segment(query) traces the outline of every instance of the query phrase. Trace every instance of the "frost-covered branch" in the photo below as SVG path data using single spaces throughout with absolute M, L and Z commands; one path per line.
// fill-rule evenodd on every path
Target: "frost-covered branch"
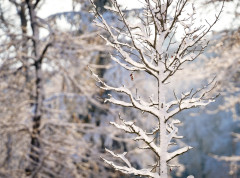
M 110 165 L 115 169 L 122 172 L 123 173 L 128 174 L 132 174 L 138 176 L 146 176 L 156 178 L 160 178 L 160 176 L 156 173 L 151 172 L 151 169 L 144 169 L 138 170 L 133 167 L 119 166 L 114 163 L 103 158 L 104 162 L 105 162 Z M 113 156 L 116 154 L 112 154 Z M 118 155 L 115 157 L 119 157 Z
M 213 155 L 214 158 L 218 160 L 229 162 L 239 162 L 240 160 L 240 156 L 235 156 L 237 155 L 233 156 L 221 156 Z
M 169 132 L 168 139 L 168 145 L 171 145 L 175 143 L 171 143 L 171 141 L 174 137 L 174 139 L 179 139 L 183 138 L 182 136 L 178 136 L 177 133 L 178 133 L 178 129 L 175 125 L 175 124 L 179 124 L 182 123 L 178 120 L 174 120 L 169 124 L 167 126 L 167 131 Z
M 167 102 L 166 108 L 168 112 L 167 120 L 174 116 L 180 112 L 186 109 L 194 108 L 207 105 L 210 103 L 215 101 L 215 98 L 219 95 L 217 95 L 214 97 L 207 97 L 206 99 L 206 95 L 216 87 L 217 83 L 214 83 L 214 84 L 210 89 L 206 91 L 207 87 L 211 86 L 213 84 L 214 80 L 214 78 L 210 83 L 197 90 L 194 93 L 193 90 L 184 94 L 183 93 L 180 99 L 178 99 L 174 91 L 175 100 L 168 103 Z M 200 95 L 197 97 L 195 96 Z
M 122 60 L 126 63 L 132 67 L 129 67 L 125 64 L 119 61 L 120 60 L 114 57 L 113 60 L 114 60 L 122 65 L 125 69 L 130 70 L 145 70 L 150 73 L 156 77 L 157 75 L 157 70 L 158 72 L 157 66 L 155 66 L 147 60 L 143 53 L 145 53 L 138 47 L 136 35 L 134 35 L 131 29 L 133 29 L 132 28 L 125 18 L 125 14 L 121 11 L 119 5 L 118 5 L 116 0 L 112 0 L 112 3 L 113 7 L 107 9 L 111 9 L 111 11 L 118 13 L 120 17 L 120 19 L 119 20 L 123 23 L 120 25 L 124 25 L 124 27 L 115 27 L 115 28 L 109 25 L 104 18 L 98 11 L 92 0 L 90 0 L 92 3 L 95 9 L 94 10 L 95 15 L 96 14 L 97 18 L 95 22 L 98 27 L 102 28 L 107 31 L 109 36 L 110 34 L 110 39 L 105 37 L 101 35 L 101 36 L 106 42 L 106 44 L 112 47 L 118 51 L 121 56 Z M 123 47 L 129 47 L 129 42 L 127 41 L 121 41 L 120 36 L 123 36 L 121 35 L 128 37 L 133 45 L 134 46 L 129 48 L 132 50 L 136 50 L 138 53 L 138 59 L 142 59 L 142 63 L 140 63 L 133 59 L 130 54 L 128 50 L 127 52 Z M 117 28 L 121 28 L 121 30 L 119 29 Z
M 151 106 L 152 104 L 142 100 L 138 101 L 133 96 L 132 92 L 127 88 L 125 86 L 116 88 L 108 85 L 99 78 L 98 75 L 97 75 L 92 72 L 92 76 L 93 76 L 95 80 L 101 84 L 99 87 L 105 90 L 109 90 L 117 92 L 126 94 L 129 98 L 131 101 L 131 103 L 119 100 L 118 100 L 114 98 L 109 94 L 110 98 L 106 99 L 105 98 L 105 102 L 111 102 L 111 103 L 127 107 L 134 107 L 142 111 L 148 112 L 156 116 L 157 118 L 158 114 L 158 110 L 155 107 Z M 92 71 L 91 68 L 90 70 Z
M 141 128 L 137 126 L 132 122 L 131 121 L 127 122 L 123 120 L 122 121 L 124 125 L 120 125 L 114 122 L 111 122 L 111 124 L 115 126 L 115 127 L 124 131 L 128 133 L 136 134 L 138 136 L 133 139 L 136 141 L 140 141 L 140 140 L 144 142 L 148 147 L 146 148 L 153 150 L 158 157 L 160 156 L 160 148 L 154 143 L 154 139 L 149 137 L 146 132 L 141 129 Z

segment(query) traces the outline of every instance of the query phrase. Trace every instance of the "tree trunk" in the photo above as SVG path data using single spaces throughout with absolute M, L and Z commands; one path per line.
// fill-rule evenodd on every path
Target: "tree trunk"
M 31 0 L 26 0 L 29 12 L 32 31 L 33 37 L 33 54 L 35 58 L 35 64 L 34 62 L 35 72 L 35 99 L 33 115 L 32 122 L 33 122 L 32 127 L 31 141 L 30 156 L 31 161 L 29 167 L 25 170 L 34 177 L 37 173 L 37 167 L 40 161 L 41 157 L 41 144 L 39 139 L 40 133 L 40 129 L 42 113 L 43 95 L 42 73 L 42 58 L 40 58 L 39 47 L 39 29 L 37 23 L 37 19 L 35 10 Z
M 159 160 L 159 174 L 161 178 L 166 178 L 168 177 L 167 172 L 167 158 L 168 148 L 167 137 L 167 133 L 165 119 L 166 112 L 165 105 L 165 88 L 163 83 L 162 82 L 164 77 L 163 76 L 163 70 L 165 69 L 161 69 L 161 63 L 159 62 L 158 66 L 160 69 L 158 79 L 158 99 L 159 117 L 159 142 L 161 150 L 161 152 Z

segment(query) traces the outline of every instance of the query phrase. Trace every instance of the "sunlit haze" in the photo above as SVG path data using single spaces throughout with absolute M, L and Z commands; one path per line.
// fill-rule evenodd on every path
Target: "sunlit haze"
M 52 14 L 60 12 L 69 11 L 73 10 L 72 9 L 72 4 L 68 2 L 70 1 L 64 0 L 53 0 L 49 1 L 46 1 L 41 10 L 38 14 L 40 17 L 45 18 Z M 211 22 L 215 19 L 215 14 L 217 14 L 219 9 L 215 9 L 214 11 L 210 10 L 208 11 L 207 15 L 204 13 L 197 11 L 196 18 L 196 25 L 206 23 L 205 19 L 209 21 L 207 22 Z M 217 23 L 213 28 L 212 30 L 216 31 L 223 30 L 224 28 L 228 28 L 231 25 L 228 19 L 231 18 L 229 14 L 225 13 L 223 13 L 220 19 Z M 143 6 L 140 0 L 118 0 L 118 2 L 122 7 L 127 9 L 140 8 Z M 180 39 L 181 34 L 183 33 L 183 29 L 179 28 L 176 35 L 176 39 Z M 233 4 L 227 4 L 226 2 L 225 7 L 225 11 L 232 8 L 231 5 Z M 61 26 L 63 29 L 68 28 L 63 25 L 68 23 L 61 22 Z M 186 13 L 191 10 L 190 4 L 185 12 Z M 201 1 L 196 1 L 199 2 Z

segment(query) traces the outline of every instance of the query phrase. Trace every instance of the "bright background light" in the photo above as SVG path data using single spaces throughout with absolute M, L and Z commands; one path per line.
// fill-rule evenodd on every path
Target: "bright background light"
M 140 0 L 117 0 L 119 4 L 123 6 L 123 7 L 128 9 L 139 8 L 143 7 L 143 5 Z
M 52 14 L 61 12 L 72 11 L 72 5 L 71 1 L 67 0 L 45 0 L 43 5 L 41 9 L 38 14 L 41 18 L 45 18 Z M 217 9 L 212 6 L 208 8 L 207 12 L 204 7 L 200 9 L 202 10 L 199 10 L 199 4 L 203 2 L 200 0 L 196 0 L 194 1 L 197 11 L 195 25 L 198 26 L 206 23 L 205 18 L 210 24 L 212 23 L 214 19 L 216 14 L 218 13 L 220 9 L 218 7 Z M 226 28 L 231 28 L 232 26 L 231 21 L 228 19 L 232 19 L 232 18 L 231 14 L 227 13 L 222 13 L 220 20 L 216 23 L 212 29 L 214 31 L 220 31 Z M 142 0 L 117 0 L 120 5 L 125 9 L 130 9 L 139 8 L 143 7 Z M 231 3 L 225 3 L 224 12 L 228 11 L 233 8 L 233 4 Z M 179 28 L 176 35 L 176 39 L 180 41 L 180 35 L 184 33 L 183 29 Z M 188 5 L 185 10 L 185 14 L 189 11 L 193 11 L 191 9 L 191 5 Z M 65 29 L 64 25 L 68 24 L 62 20 L 61 25 L 62 28 Z

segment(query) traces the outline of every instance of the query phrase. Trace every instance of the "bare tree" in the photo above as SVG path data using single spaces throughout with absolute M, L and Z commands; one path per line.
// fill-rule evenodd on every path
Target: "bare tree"
M 192 90 L 179 96 L 173 90 L 173 100 L 166 98 L 166 94 L 171 90 L 168 85 L 171 78 L 177 71 L 181 69 L 186 62 L 195 60 L 201 54 L 202 54 L 208 43 L 204 38 L 219 18 L 222 8 L 213 23 L 206 26 L 195 27 L 194 22 L 196 8 L 192 4 L 192 11 L 186 15 L 182 15 L 187 4 L 187 0 L 181 1 L 182 0 L 175 1 L 169 0 L 165 1 L 147 0 L 143 2 L 144 7 L 143 12 L 137 19 L 137 24 L 131 23 L 125 18 L 125 14 L 120 8 L 116 0 L 111 0 L 112 7 L 105 7 L 119 16 L 120 27 L 109 25 L 95 6 L 94 12 L 96 17 L 95 21 L 97 25 L 108 33 L 108 37 L 100 36 L 105 40 L 107 44 L 116 50 L 116 54 L 111 55 L 111 58 L 129 72 L 130 76 L 134 81 L 134 76 L 141 72 L 151 76 L 155 79 L 154 85 L 156 93 L 150 94 L 148 101 L 141 96 L 138 88 L 134 89 L 135 93 L 129 87 L 124 85 L 120 87 L 111 86 L 105 82 L 97 75 L 93 73 L 93 76 L 103 90 L 112 91 L 129 97 L 125 101 L 118 97 L 109 96 L 105 101 L 118 105 L 126 107 L 132 107 L 155 116 L 155 121 L 154 128 L 148 131 L 144 128 L 139 127 L 130 117 L 128 122 L 120 117 L 121 123 L 115 122 L 111 122 L 115 127 L 127 133 L 134 135 L 134 141 L 143 143 L 145 145 L 139 149 L 150 150 L 155 156 L 155 162 L 148 168 L 139 170 L 133 167 L 126 156 L 126 152 L 122 154 L 117 154 L 107 149 L 106 151 L 110 153 L 113 157 L 119 158 L 125 165 L 119 165 L 104 158 L 103 159 L 107 164 L 124 173 L 152 177 L 168 177 L 168 167 L 176 167 L 169 164 L 170 160 L 190 150 L 193 147 L 187 146 L 172 151 L 171 147 L 174 143 L 173 140 L 183 138 L 177 135 L 178 129 L 176 126 L 180 121 L 172 118 L 183 110 L 206 105 L 214 101 L 214 97 L 206 97 L 215 85 L 213 80 L 208 85 L 196 90 Z M 178 26 L 182 26 L 185 29 L 180 42 L 174 41 L 174 36 L 178 30 Z M 172 46 L 177 44 L 177 48 L 173 50 Z M 212 87 L 208 86 L 213 83 Z
M 112 140 L 116 133 L 102 126 L 99 118 L 109 115 L 109 108 L 97 100 L 96 96 L 101 94 L 90 77 L 87 67 L 89 65 L 97 69 L 94 71 L 104 74 L 105 54 L 109 49 L 103 46 L 103 40 L 96 35 L 96 29 L 89 30 L 90 20 L 94 17 L 87 12 L 61 12 L 44 19 L 37 15 L 44 1 L 12 1 L 5 0 L 1 3 L 0 32 L 1 36 L 0 63 L 0 90 L 1 110 L 0 133 L 1 146 L 0 151 L 0 177 L 24 177 L 28 176 L 35 177 L 74 177 L 119 176 L 114 171 L 106 167 L 99 158 L 102 154 L 102 145 L 106 145 L 107 136 Z M 74 30 L 64 31 L 60 29 L 56 21 L 59 17 L 68 19 L 68 23 L 74 26 Z M 101 137 L 97 142 L 95 136 Z M 41 33 L 45 30 L 48 34 Z M 82 23 L 85 19 L 88 22 Z
M 8 61 L 4 61 L 3 66 L 9 69 L 13 68 L 15 70 L 13 74 L 20 77 L 21 79 L 17 85 L 15 87 L 19 85 L 24 88 L 26 83 L 30 81 L 34 83 L 31 88 L 31 93 L 30 97 L 24 99 L 31 99 L 31 104 L 33 108 L 32 117 L 32 128 L 28 131 L 30 131 L 31 143 L 30 154 L 29 152 L 31 163 L 30 162 L 31 168 L 26 168 L 29 170 L 35 171 L 36 164 L 40 163 L 39 162 L 39 157 L 41 153 L 41 146 L 38 138 L 40 133 L 39 127 L 40 128 L 42 113 L 42 108 L 44 96 L 43 88 L 42 67 L 42 62 L 46 53 L 48 49 L 51 44 L 51 39 L 46 42 L 47 43 L 42 43 L 39 36 L 39 20 L 36 14 L 36 10 L 38 7 L 40 1 L 32 2 L 34 1 L 29 0 L 20 2 L 16 1 L 10 1 L 15 7 L 19 17 L 21 29 L 21 32 L 15 33 L 10 30 L 15 26 L 14 21 L 9 22 L 5 21 L 5 17 L 2 13 L 1 19 L 5 25 L 5 29 L 3 35 L 7 35 L 6 42 L 3 46 L 8 46 L 7 51 L 0 51 L 4 54 L 9 55 L 14 57 L 5 59 Z M 28 22 L 31 26 L 31 30 L 28 29 L 27 24 Z M 34 68 L 34 70 L 31 70 L 31 77 L 29 77 L 30 68 Z M 9 74 L 11 76 L 5 76 L 5 78 L 15 78 Z M 25 77 L 21 76 L 22 71 L 25 73 Z M 17 64 L 21 66 L 19 67 L 13 66 Z M 27 15 L 29 15 L 30 19 L 27 19 Z M 24 84 L 20 84 L 22 81 L 23 80 Z M 15 51 L 9 48 L 16 49 Z M 21 92 L 18 93 L 21 95 Z

